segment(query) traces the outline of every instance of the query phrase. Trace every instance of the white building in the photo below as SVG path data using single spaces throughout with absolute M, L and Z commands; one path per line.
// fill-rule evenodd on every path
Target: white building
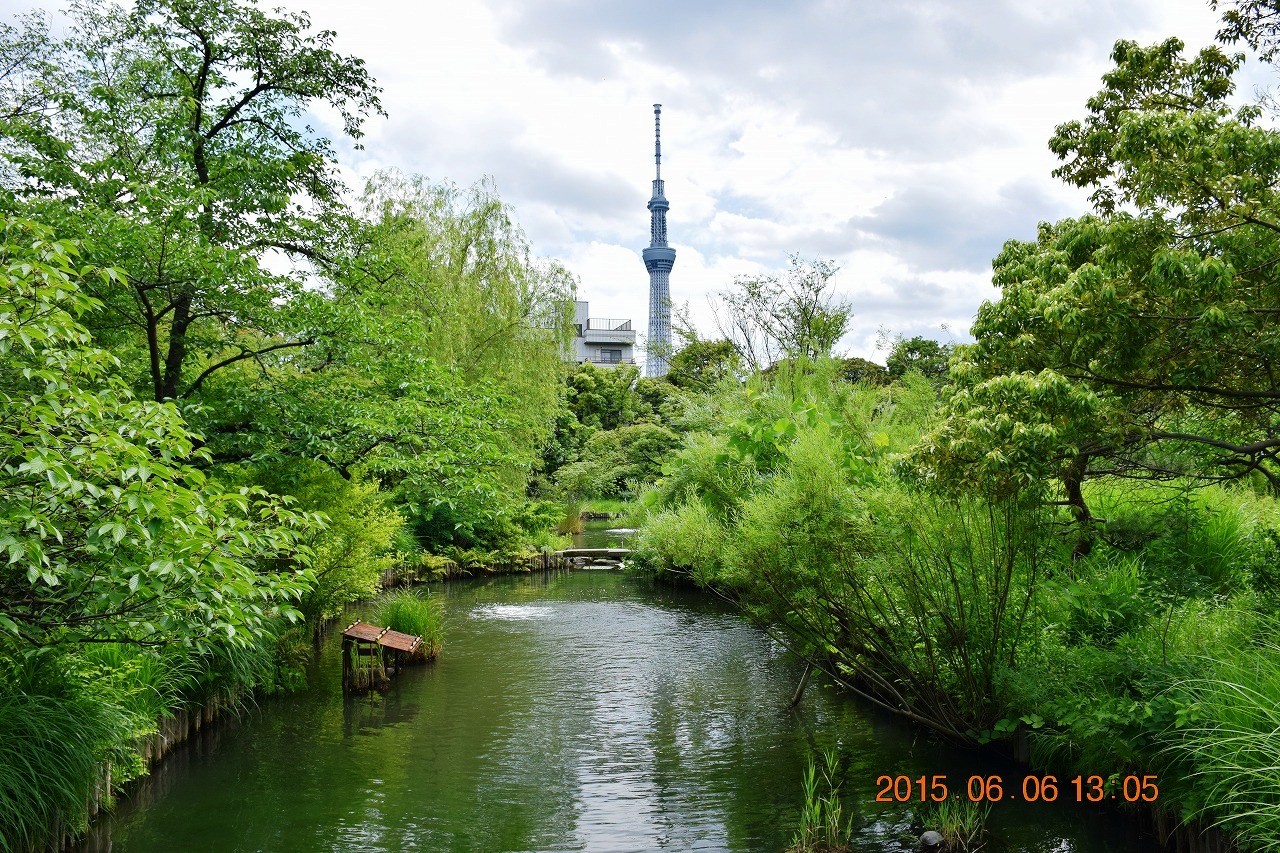
M 630 320 L 599 318 L 589 318 L 588 301 L 576 301 L 574 319 L 575 335 L 573 343 L 573 354 L 576 364 L 591 363 L 595 365 L 611 367 L 620 364 L 634 364 L 635 331 Z

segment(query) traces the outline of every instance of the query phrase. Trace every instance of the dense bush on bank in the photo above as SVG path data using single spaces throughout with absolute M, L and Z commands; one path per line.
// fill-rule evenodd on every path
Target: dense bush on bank
M 930 407 L 898 404 L 928 390 L 908 385 L 877 388 L 829 381 L 821 367 L 792 384 L 724 390 L 710 405 L 722 413 L 690 435 L 646 500 L 648 514 L 638 545 L 639 559 L 656 570 L 679 573 L 735 598 L 746 612 L 849 689 L 955 739 L 983 742 L 1025 737 L 1035 766 L 1067 775 L 1155 773 L 1161 778 L 1160 806 L 1182 817 L 1222 823 L 1239 838 L 1263 849 L 1276 838 L 1280 796 L 1267 769 L 1276 749 L 1277 670 L 1270 643 L 1280 561 L 1280 504 L 1268 496 L 1179 480 L 1163 483 L 1085 485 L 1099 537 L 1087 559 L 1072 558 L 1077 525 L 1048 485 L 1001 496 L 962 496 L 937 490 L 890 454 L 924 433 Z

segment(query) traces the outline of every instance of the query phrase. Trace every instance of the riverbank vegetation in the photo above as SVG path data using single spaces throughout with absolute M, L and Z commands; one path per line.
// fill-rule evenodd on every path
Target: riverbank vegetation
M 1264 119 L 1268 104 L 1233 101 L 1234 77 L 1243 57 L 1212 46 L 1189 59 L 1176 39 L 1148 48 L 1122 41 L 1086 118 L 1061 125 L 1051 143 L 1066 181 L 1093 191 L 1091 214 L 1042 226 L 1035 241 L 1009 241 L 993 264 L 1000 298 L 980 308 L 971 344 L 955 347 L 947 372 L 911 370 L 911 361 L 937 356 L 899 340 L 893 375 L 854 365 L 857 376 L 842 375 L 842 362 L 794 342 L 819 340 L 832 321 L 821 313 L 812 336 L 772 334 L 777 359 L 740 382 L 724 378 L 683 403 L 683 442 L 646 494 L 640 557 L 658 571 L 679 574 L 733 598 L 756 620 L 850 691 L 958 741 L 1005 743 L 1060 779 L 1097 776 L 1097 795 L 1126 799 L 1125 775 L 1159 784 L 1132 797 L 1184 819 L 1219 825 L 1248 850 L 1280 849 L 1280 794 L 1274 786 L 1276 569 L 1280 556 L 1276 421 L 1280 390 L 1274 375 L 1280 223 L 1275 132 Z M 1267 4 L 1229 4 L 1224 40 L 1245 39 L 1271 57 L 1280 36 Z M 729 336 L 726 344 L 749 365 L 761 346 Z
M 397 173 L 377 174 L 354 202 L 339 180 L 332 145 L 297 120 L 310 107 L 333 110 L 352 144 L 381 107 L 375 81 L 306 17 L 230 0 L 197 4 L 144 0 L 127 9 L 99 0 L 75 5 L 64 37 L 38 14 L 0 28 L 0 785 L 0 850 L 27 850 L 82 828 L 92 809 L 165 749 L 167 724 L 297 684 L 314 637 L 349 602 L 373 595 L 388 576 L 511 563 L 554 543 L 588 505 L 641 508 L 640 560 L 723 594 L 843 687 L 959 742 L 1004 742 L 1062 778 L 1099 776 L 1097 791 L 1124 796 L 1123 777 L 1158 778 L 1161 809 L 1223 826 L 1248 849 L 1280 849 L 1275 611 L 1280 599 L 1280 383 L 1273 368 L 1280 358 L 1280 147 L 1267 100 L 1242 102 L 1233 92 L 1241 57 L 1214 46 L 1188 58 L 1177 39 L 1148 48 L 1122 41 L 1085 118 L 1061 125 L 1051 142 L 1063 180 L 1091 192 L 1093 210 L 1007 244 L 992 265 L 1001 297 L 981 307 L 968 345 L 887 338 L 887 364 L 831 356 L 853 308 L 832 295 L 833 264 L 796 257 L 780 275 L 738 279 L 720 298 L 718 340 L 686 328 L 665 380 L 642 379 L 634 368 L 564 367 L 575 280 L 561 265 L 537 258 L 490 181 L 465 188 Z M 1224 41 L 1247 41 L 1269 62 L 1280 45 L 1272 4 L 1225 2 Z M 389 600 L 387 619 L 439 642 L 438 607 L 410 596 Z
M 354 203 L 339 179 L 332 144 L 298 119 L 310 107 L 332 109 L 356 145 L 365 119 L 381 112 L 378 88 L 359 59 L 336 52 L 333 33 L 312 28 L 309 17 L 232 0 L 195 4 L 156 0 L 123 7 L 105 1 L 75 4 L 60 35 L 39 12 L 0 27 L 0 549 L 0 728 L 0 850 L 31 850 L 82 828 L 88 815 L 198 721 L 257 694 L 297 686 L 319 628 L 350 601 L 371 596 L 400 564 L 525 553 L 548 539 L 557 504 L 525 497 L 562 406 L 563 366 L 574 280 L 560 265 L 538 259 L 490 182 L 466 188 L 393 173 L 377 175 Z

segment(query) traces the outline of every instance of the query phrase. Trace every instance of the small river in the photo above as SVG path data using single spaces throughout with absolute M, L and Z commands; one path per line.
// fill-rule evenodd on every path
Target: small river
M 791 841 L 802 801 L 801 776 L 807 756 L 827 747 L 837 749 L 845 770 L 844 803 L 857 828 L 858 851 L 905 851 L 921 829 L 913 805 L 875 802 L 876 776 L 946 774 L 957 791 L 972 774 L 1002 773 L 1016 787 L 1024 774 L 981 753 L 949 748 L 918 731 L 814 683 L 796 709 L 788 704 L 802 670 L 780 647 L 713 598 L 621 572 L 584 570 L 434 585 L 446 602 L 448 625 L 443 655 L 436 664 L 405 671 L 386 695 L 343 700 L 337 635 L 330 637 L 315 666 L 309 693 L 263 701 L 240 720 L 219 725 L 173 754 L 112 817 L 104 818 L 87 851 L 476 851 L 782 851 Z M 992 851 L 1027 853 L 1140 853 L 1160 848 L 1112 812 L 1061 800 L 1054 805 L 1004 801 L 992 807 Z

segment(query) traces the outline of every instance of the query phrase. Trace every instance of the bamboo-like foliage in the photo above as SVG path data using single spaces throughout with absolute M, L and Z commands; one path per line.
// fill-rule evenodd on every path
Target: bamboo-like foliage
M 1014 667 L 1029 615 L 1038 572 L 1039 532 L 1044 528 L 1042 514 L 1028 501 L 1013 498 L 1000 501 L 950 501 L 924 495 L 890 509 L 879 521 L 885 549 L 871 558 L 840 555 L 841 594 L 833 600 L 835 614 L 855 638 L 853 661 L 837 661 L 852 677 L 872 683 L 876 695 L 890 697 L 900 707 L 915 708 L 936 725 L 967 736 L 992 726 L 1005 712 L 998 674 Z
M 44 844 L 58 828 L 75 831 L 84 825 L 89 801 L 100 779 L 101 747 L 117 736 L 123 722 L 118 708 L 92 700 L 83 694 L 57 697 L 15 692 L 0 694 L 0 851 L 26 851 Z
M 744 505 L 730 535 L 721 536 L 727 570 L 716 580 L 743 591 L 761 623 L 782 627 L 802 654 L 817 659 L 830 675 L 885 706 L 960 740 L 991 727 L 1006 711 L 998 674 L 1015 665 L 1037 578 L 1043 515 L 1030 500 L 1013 498 L 1001 501 L 951 500 L 889 484 L 859 489 L 838 463 L 832 437 L 818 432 L 802 434 L 788 450 L 788 467 Z

